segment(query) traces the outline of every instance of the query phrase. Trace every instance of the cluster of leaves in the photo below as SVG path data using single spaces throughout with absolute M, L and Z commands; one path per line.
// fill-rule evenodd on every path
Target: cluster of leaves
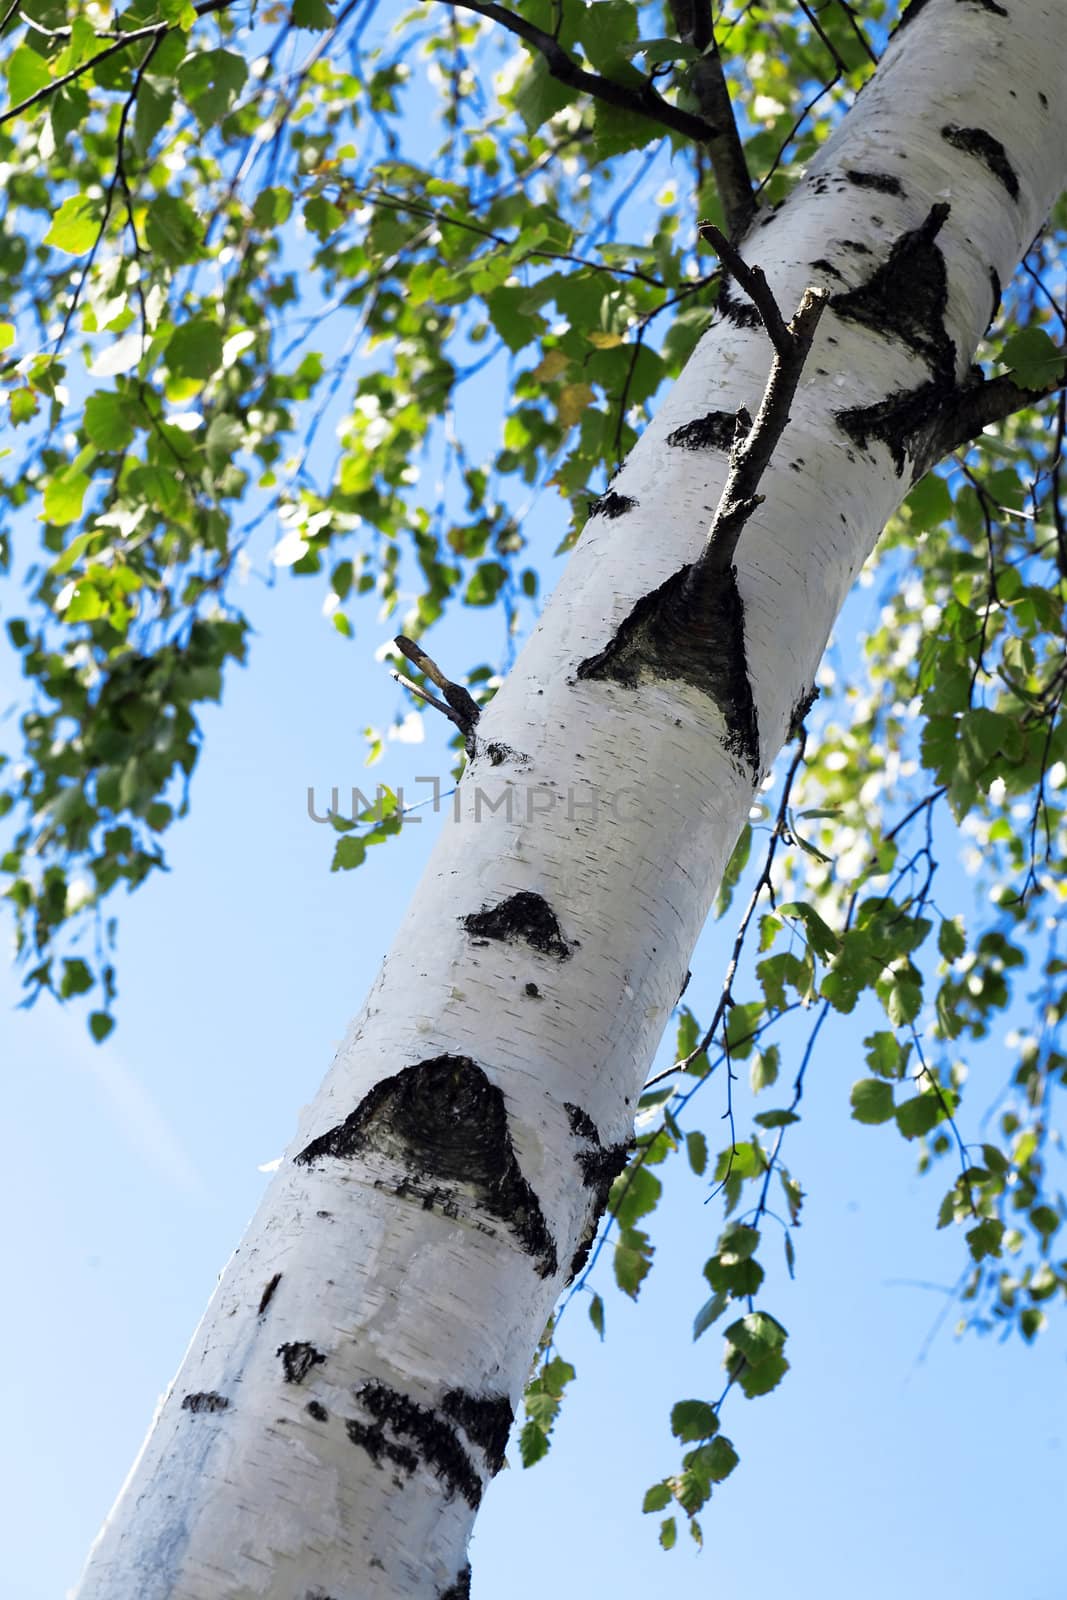
M 696 251 L 694 216 L 722 214 L 701 154 L 647 115 L 593 98 L 549 73 L 543 56 L 474 14 L 422 7 L 386 28 L 369 0 L 240 6 L 223 0 L 29 1 L 2 19 L 0 62 L 8 93 L 0 133 L 8 206 L 0 231 L 0 382 L 16 444 L 0 482 L 0 565 L 26 581 L 25 606 L 7 624 L 34 702 L 0 805 L 17 823 L 1 858 L 30 993 L 73 994 L 62 961 L 91 976 L 97 1013 L 111 1015 L 115 980 L 106 895 L 163 865 L 164 832 L 183 811 L 200 746 L 203 702 L 217 698 L 226 662 L 243 659 L 248 631 L 238 592 L 249 572 L 327 574 L 329 624 L 350 638 L 361 596 L 387 614 L 414 592 L 405 632 L 427 629 L 451 602 L 502 609 L 509 632 L 539 587 L 535 568 L 522 565 L 521 502 L 549 483 L 565 500 L 572 542 L 605 478 L 628 449 L 662 382 L 676 374 L 713 311 L 717 283 Z M 747 111 L 748 153 L 773 202 L 795 181 L 792 166 L 823 139 L 841 103 L 828 94 L 803 116 L 814 89 L 857 89 L 872 55 L 847 5 L 819 18 L 805 5 L 747 9 L 720 30 L 723 66 Z M 693 111 L 694 48 L 664 34 L 659 8 L 646 0 L 574 5 L 558 17 L 548 0 L 522 0 L 515 15 L 552 33 L 578 67 Z M 662 176 L 654 226 L 631 244 L 619 237 L 633 190 Z M 503 437 L 486 439 L 468 384 L 491 367 L 500 391 Z M 412 97 L 437 96 L 437 132 L 410 134 Z M 444 486 L 428 499 L 421 487 L 429 463 Z M 40 556 L 29 549 L 34 517 L 42 524 Z

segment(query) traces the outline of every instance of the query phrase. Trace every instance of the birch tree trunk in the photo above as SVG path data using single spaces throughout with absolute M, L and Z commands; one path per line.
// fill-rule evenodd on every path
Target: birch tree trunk
M 758 218 L 744 245 L 788 315 L 810 283 L 831 293 L 784 434 L 735 551 L 693 618 L 677 602 L 677 574 L 698 558 L 725 479 L 735 411 L 758 406 L 771 360 L 768 338 L 736 287 L 603 500 L 517 665 L 483 717 L 457 802 L 391 952 L 219 1287 L 88 1564 L 79 1600 L 458 1600 L 469 1593 L 466 1542 L 486 1482 L 501 1465 L 510 1422 L 543 1323 L 592 1238 L 612 1177 L 625 1159 L 634 1105 L 755 787 L 779 752 L 852 581 L 890 514 L 937 450 L 937 428 L 1008 280 L 1062 183 L 1067 126 L 1059 0 L 916 0 L 871 83 L 782 209 Z

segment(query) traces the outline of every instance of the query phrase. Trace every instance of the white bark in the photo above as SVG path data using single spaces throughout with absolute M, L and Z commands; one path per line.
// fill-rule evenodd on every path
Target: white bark
M 605 648 L 637 602 L 698 555 L 726 473 L 726 452 L 667 440 L 694 419 L 759 403 L 771 355 L 765 334 L 725 316 L 710 329 L 590 523 L 544 616 L 478 729 L 478 753 L 463 783 L 461 821 L 447 823 L 395 945 L 220 1285 L 89 1562 L 79 1600 L 434 1600 L 466 1594 L 465 1549 L 476 1503 L 499 1454 L 539 1333 L 591 1227 L 724 865 L 747 813 L 757 775 L 707 689 L 653 672 L 636 686 L 577 672 Z M 896 258 L 886 327 L 875 329 L 845 301 L 825 312 L 784 439 L 761 486 L 766 499 L 745 527 L 735 557 L 762 772 L 776 756 L 854 576 L 910 483 L 884 442 L 844 431 L 836 415 L 965 371 L 992 310 L 991 269 L 1006 283 L 1058 193 L 1067 131 L 1059 0 L 929 0 L 892 41 L 880 70 L 785 207 L 758 222 L 746 242 L 788 316 L 811 281 L 838 295 L 865 284 L 904 235 L 915 245 Z M 990 162 L 991 145 L 942 130 L 983 130 L 1011 163 Z M 508 916 L 467 927 L 463 918 L 504 905 Z M 512 814 L 488 809 L 477 788 L 495 801 L 510 791 Z M 936 282 L 939 259 L 947 270 L 943 321 Z M 940 201 L 948 216 L 920 232 Z

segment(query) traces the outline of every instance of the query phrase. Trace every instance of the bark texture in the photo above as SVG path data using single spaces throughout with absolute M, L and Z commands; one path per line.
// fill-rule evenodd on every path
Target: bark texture
M 715 652 L 743 665 L 744 690 L 729 675 L 674 671 L 661 650 L 631 659 L 622 678 L 581 672 L 701 552 L 730 464 L 725 418 L 760 406 L 772 349 L 736 288 L 599 507 L 514 671 L 480 721 L 460 796 L 394 947 L 219 1287 L 88 1564 L 79 1600 L 435 1600 L 469 1593 L 466 1542 L 485 1484 L 498 1466 L 537 1336 L 591 1234 L 631 1132 L 633 1108 L 757 781 L 781 748 L 854 576 L 908 487 L 935 418 L 962 379 L 990 314 L 990 281 L 1007 282 L 1063 183 L 1062 0 L 922 0 L 891 43 L 877 74 L 785 206 L 757 218 L 743 245 L 788 313 L 811 283 L 831 293 L 783 437 L 725 575 Z M 752 710 L 744 751 L 731 736 L 741 692 Z

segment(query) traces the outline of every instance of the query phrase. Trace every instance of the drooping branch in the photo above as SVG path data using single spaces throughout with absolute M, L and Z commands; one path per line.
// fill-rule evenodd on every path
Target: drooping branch
M 703 117 L 716 130 L 707 140 L 708 154 L 730 236 L 738 241 L 749 228 L 756 206 L 752 182 L 736 122 L 714 31 L 710 0 L 669 0 L 672 17 L 680 40 L 695 47 L 702 54 L 692 67 L 690 82 Z
M 713 124 L 670 103 L 657 92 L 650 79 L 632 86 L 614 81 L 580 67 L 553 36 L 492 0 L 439 0 L 439 2 L 473 12 L 498 23 L 541 55 L 551 76 L 561 83 L 589 94 L 591 97 L 646 118 L 699 143 L 706 144 L 720 132 Z

